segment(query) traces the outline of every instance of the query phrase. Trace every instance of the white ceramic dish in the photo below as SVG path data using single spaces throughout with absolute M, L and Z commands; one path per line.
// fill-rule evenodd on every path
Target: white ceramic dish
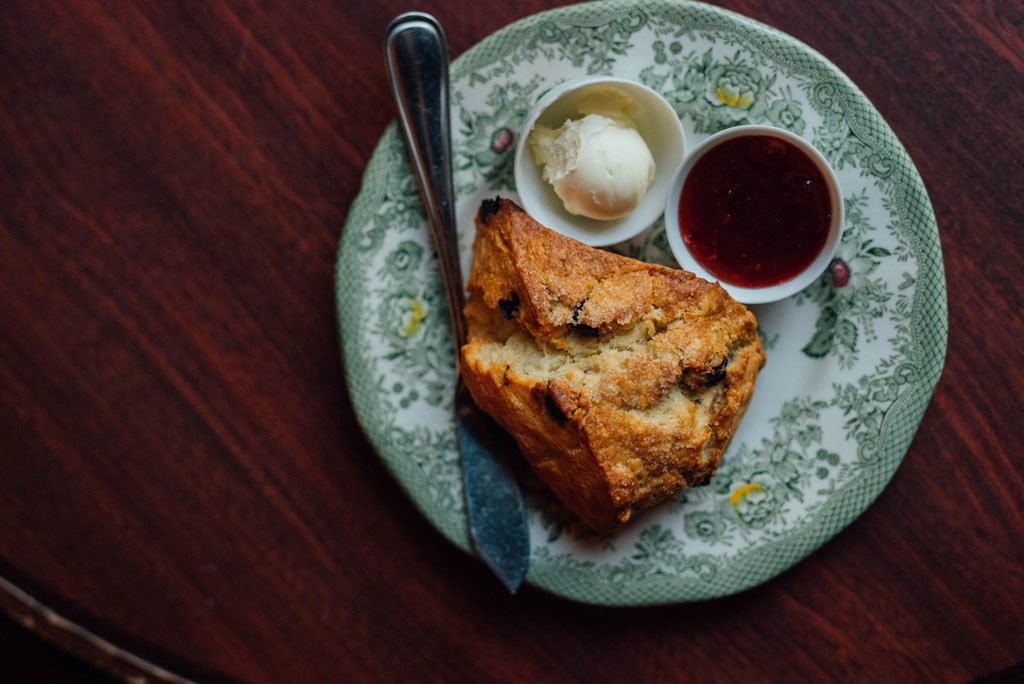
M 683 160 L 685 147 L 683 129 L 676 113 L 666 100 L 652 89 L 637 82 L 622 78 L 602 77 L 587 77 L 568 81 L 555 86 L 541 97 L 528 116 L 517 138 L 514 163 L 515 186 L 524 209 L 543 225 L 593 246 L 609 246 L 631 239 L 654 223 L 662 213 L 674 172 Z M 592 89 L 610 87 L 620 90 L 637 104 L 637 112 L 634 118 L 638 130 L 650 149 L 655 161 L 655 175 L 652 183 L 634 211 L 622 218 L 602 221 L 570 214 L 549 183 L 545 181 L 527 143 L 530 133 L 538 123 L 557 129 L 566 119 L 578 117 L 577 102 L 582 95 Z
M 815 282 L 832 261 L 842 236 L 843 218 L 843 202 L 839 182 L 831 166 L 816 148 L 800 136 L 781 128 L 763 125 L 740 125 L 714 134 L 695 147 L 674 175 L 667 197 L 665 209 L 666 236 L 673 255 L 683 269 L 690 271 L 707 280 L 718 281 L 735 299 L 746 304 L 760 304 L 778 301 L 793 295 Z M 706 153 L 724 142 L 747 136 L 770 136 L 784 140 L 794 145 L 810 158 L 821 173 L 828 188 L 831 212 L 831 219 L 825 244 L 811 263 L 797 275 L 787 280 L 765 287 L 746 287 L 722 280 L 710 273 L 700 261 L 694 257 L 682 236 L 679 226 L 679 204 L 683 187 L 693 167 Z
M 692 489 L 609 537 L 586 533 L 524 472 L 531 531 L 530 585 L 567 598 L 596 604 L 637 605 L 708 599 L 748 589 L 786 570 L 837 534 L 870 506 L 896 472 L 941 374 L 947 339 L 946 294 L 938 229 L 924 184 L 896 135 L 857 87 L 825 58 L 791 37 L 718 7 L 681 0 L 600 0 L 534 14 L 485 39 L 452 62 L 452 112 L 457 212 L 464 269 L 469 265 L 476 213 L 483 198 L 514 197 L 512 142 L 541 94 L 566 79 L 604 73 L 644 82 L 666 97 L 677 111 L 690 144 L 737 124 L 768 123 L 796 131 L 827 153 L 844 188 L 845 226 L 835 263 L 842 266 L 790 298 L 755 307 L 768 358 L 750 408 L 709 485 Z M 376 146 L 342 233 L 336 272 L 336 298 L 349 396 L 364 432 L 391 474 L 432 526 L 460 548 L 470 552 L 452 407 L 455 377 L 450 324 L 422 206 L 397 127 L 392 124 Z M 661 220 L 615 251 L 648 261 L 674 265 Z

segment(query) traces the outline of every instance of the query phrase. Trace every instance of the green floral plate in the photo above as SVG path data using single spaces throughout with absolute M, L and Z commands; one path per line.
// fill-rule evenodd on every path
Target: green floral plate
M 513 139 L 534 101 L 558 82 L 594 73 L 637 79 L 665 95 L 680 114 L 690 147 L 717 130 L 743 123 L 770 123 L 790 129 L 813 142 L 835 166 L 844 192 L 847 226 L 834 266 L 821 280 L 790 300 L 755 308 L 768 356 L 751 405 L 719 471 L 708 486 L 691 490 L 611 536 L 596 536 L 578 527 L 527 472 L 524 476 L 532 538 L 528 583 L 578 601 L 618 605 L 680 602 L 720 596 L 758 585 L 793 565 L 840 531 L 871 504 L 892 477 L 912 439 L 941 372 L 947 337 L 945 282 L 936 222 L 922 181 L 897 138 L 861 92 L 830 62 L 793 38 L 743 17 L 701 3 L 631 1 L 573 5 L 527 17 L 481 41 L 451 64 L 455 176 L 464 270 L 468 268 L 475 210 L 482 198 L 499 194 L 515 198 L 512 170 Z M 469 550 L 451 409 L 454 369 L 447 313 L 417 191 L 394 123 L 376 146 L 344 229 L 337 264 L 337 302 L 345 367 L 352 402 L 365 433 L 391 472 L 429 521 L 458 547 Z M 662 221 L 617 250 L 643 260 L 673 264 Z

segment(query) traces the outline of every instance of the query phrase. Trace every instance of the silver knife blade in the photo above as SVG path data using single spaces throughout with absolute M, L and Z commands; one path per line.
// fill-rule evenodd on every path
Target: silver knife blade
M 509 591 L 514 594 L 521 584 L 528 569 L 529 559 L 529 543 L 523 499 L 508 461 L 498 456 L 508 445 L 508 437 L 496 423 L 474 406 L 471 396 L 456 401 L 457 432 L 470 535 L 481 558 L 499 578 Z M 469 395 L 462 384 L 456 394 Z
M 385 40 L 385 59 L 397 106 L 405 145 L 419 186 L 438 259 L 451 319 L 456 361 L 455 421 L 470 538 L 477 554 L 511 592 L 515 593 L 523 582 L 529 563 L 529 533 L 524 502 L 512 469 L 501 454 L 507 447 L 509 437 L 475 405 L 460 376 L 460 351 L 467 338 L 463 313 L 465 297 L 458 250 L 452 177 L 447 40 L 441 25 L 431 14 L 411 12 L 396 16 L 387 29 Z

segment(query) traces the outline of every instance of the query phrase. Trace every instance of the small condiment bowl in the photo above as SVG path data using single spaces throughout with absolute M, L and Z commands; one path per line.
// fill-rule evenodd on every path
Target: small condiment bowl
M 716 133 L 695 146 L 674 175 L 665 205 L 665 222 L 668 241 L 672 252 L 681 267 L 709 281 L 717 281 L 735 299 L 745 304 L 761 304 L 779 301 L 797 293 L 818 279 L 832 261 L 842 235 L 844 214 L 841 190 L 834 171 L 822 154 L 803 138 L 787 130 L 771 126 L 757 125 L 741 125 Z M 790 143 L 802 152 L 820 172 L 827 187 L 830 215 L 824 244 L 807 266 L 787 279 L 761 286 L 749 287 L 732 283 L 714 274 L 694 256 L 683 237 L 680 222 L 680 205 L 683 189 L 695 165 L 711 150 L 725 142 L 746 136 L 770 136 Z M 786 234 L 780 234 L 779 239 L 780 248 L 785 247 Z
M 609 77 L 589 77 L 565 82 L 551 89 L 541 97 L 529 115 L 517 139 L 514 162 L 514 172 L 516 189 L 524 209 L 541 224 L 595 247 L 612 245 L 631 239 L 654 223 L 663 212 L 673 173 L 682 162 L 684 154 L 684 136 L 681 123 L 672 106 L 654 90 L 635 81 Z M 655 174 L 652 182 L 635 210 L 620 219 L 597 220 L 569 213 L 549 183 L 543 179 L 541 166 L 536 163 L 527 141 L 538 122 L 555 130 L 568 119 L 580 118 L 577 106 L 580 98 L 592 89 L 615 88 L 636 102 L 636 110 L 632 119 L 651 152 L 655 163 Z

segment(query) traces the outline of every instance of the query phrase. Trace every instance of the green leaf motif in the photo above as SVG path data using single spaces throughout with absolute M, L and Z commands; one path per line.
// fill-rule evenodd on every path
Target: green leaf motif
M 835 340 L 837 315 L 833 307 L 825 306 L 816 322 L 814 335 L 808 344 L 803 347 L 802 352 L 812 358 L 824 358 L 831 350 Z
M 836 339 L 846 350 L 853 354 L 857 351 L 856 346 L 858 335 L 858 331 L 856 326 L 851 320 L 842 320 L 839 324 L 836 331 Z
M 860 342 L 875 340 L 875 323 L 893 314 L 894 300 L 891 282 L 876 275 L 886 260 L 892 257 L 893 251 L 875 242 L 881 231 L 868 219 L 866 191 L 845 199 L 846 227 L 834 259 L 842 262 L 848 270 L 848 282 L 840 285 L 833 283 L 831 273 L 827 270 L 818 281 L 794 297 L 798 303 L 809 301 L 816 303 L 821 307 L 813 335 L 801 350 L 807 357 L 818 359 L 834 354 L 842 368 L 851 368 L 860 357 Z

